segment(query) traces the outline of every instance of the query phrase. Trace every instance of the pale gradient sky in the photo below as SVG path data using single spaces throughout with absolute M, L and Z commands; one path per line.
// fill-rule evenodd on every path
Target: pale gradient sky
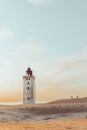
M 25 73 L 27 67 L 30 66 L 34 72 L 36 79 L 36 86 L 37 100 L 56 100 L 62 98 L 70 98 L 71 95 L 76 97 L 77 95 L 81 97 L 87 96 L 87 0 L 0 0 L 0 101 L 22 101 L 22 91 L 23 84 L 22 78 Z

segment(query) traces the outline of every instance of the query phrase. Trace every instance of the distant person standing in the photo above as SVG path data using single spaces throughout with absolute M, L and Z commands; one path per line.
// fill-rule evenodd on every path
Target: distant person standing
M 71 99 L 73 99 L 73 96 L 71 96 Z
M 79 98 L 77 95 L 77 100 Z

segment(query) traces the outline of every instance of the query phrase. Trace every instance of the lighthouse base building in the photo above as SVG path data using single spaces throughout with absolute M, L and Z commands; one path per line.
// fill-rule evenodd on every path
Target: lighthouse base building
M 26 74 L 27 75 L 23 76 L 23 104 L 28 104 L 35 103 L 36 102 L 35 95 L 35 76 L 33 76 L 33 73 L 31 69 L 29 67 L 26 72 Z

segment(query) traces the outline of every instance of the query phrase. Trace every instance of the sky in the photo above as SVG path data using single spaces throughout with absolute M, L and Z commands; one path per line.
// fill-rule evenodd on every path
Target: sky
M 23 97 L 23 77 L 27 68 L 27 67 L 31 67 L 36 78 L 35 80 L 36 96 L 37 101 L 48 101 L 61 99 L 65 98 L 69 98 L 72 96 L 76 97 L 77 95 L 80 97 L 87 97 L 87 0 L 0 0 L 0 102 L 18 102 L 22 101 Z

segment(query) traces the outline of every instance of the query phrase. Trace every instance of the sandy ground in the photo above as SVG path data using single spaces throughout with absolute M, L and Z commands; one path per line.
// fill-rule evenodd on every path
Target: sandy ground
M 17 122 L 7 123 L 0 123 L 0 130 L 87 130 L 87 119 L 81 119 L 79 120 L 68 120 L 56 121 L 42 122 L 32 122 L 34 123 L 30 122 L 23 122 L 15 123 Z
M 41 104 L 29 105 L 31 104 L 26 105 L 22 105 L 4 106 L 0 106 L 0 130 L 87 130 L 87 101 L 74 101 L 74 100 L 70 102 L 69 100 L 68 102 L 64 100 L 65 101 L 59 102 L 54 102 L 45 104 Z

